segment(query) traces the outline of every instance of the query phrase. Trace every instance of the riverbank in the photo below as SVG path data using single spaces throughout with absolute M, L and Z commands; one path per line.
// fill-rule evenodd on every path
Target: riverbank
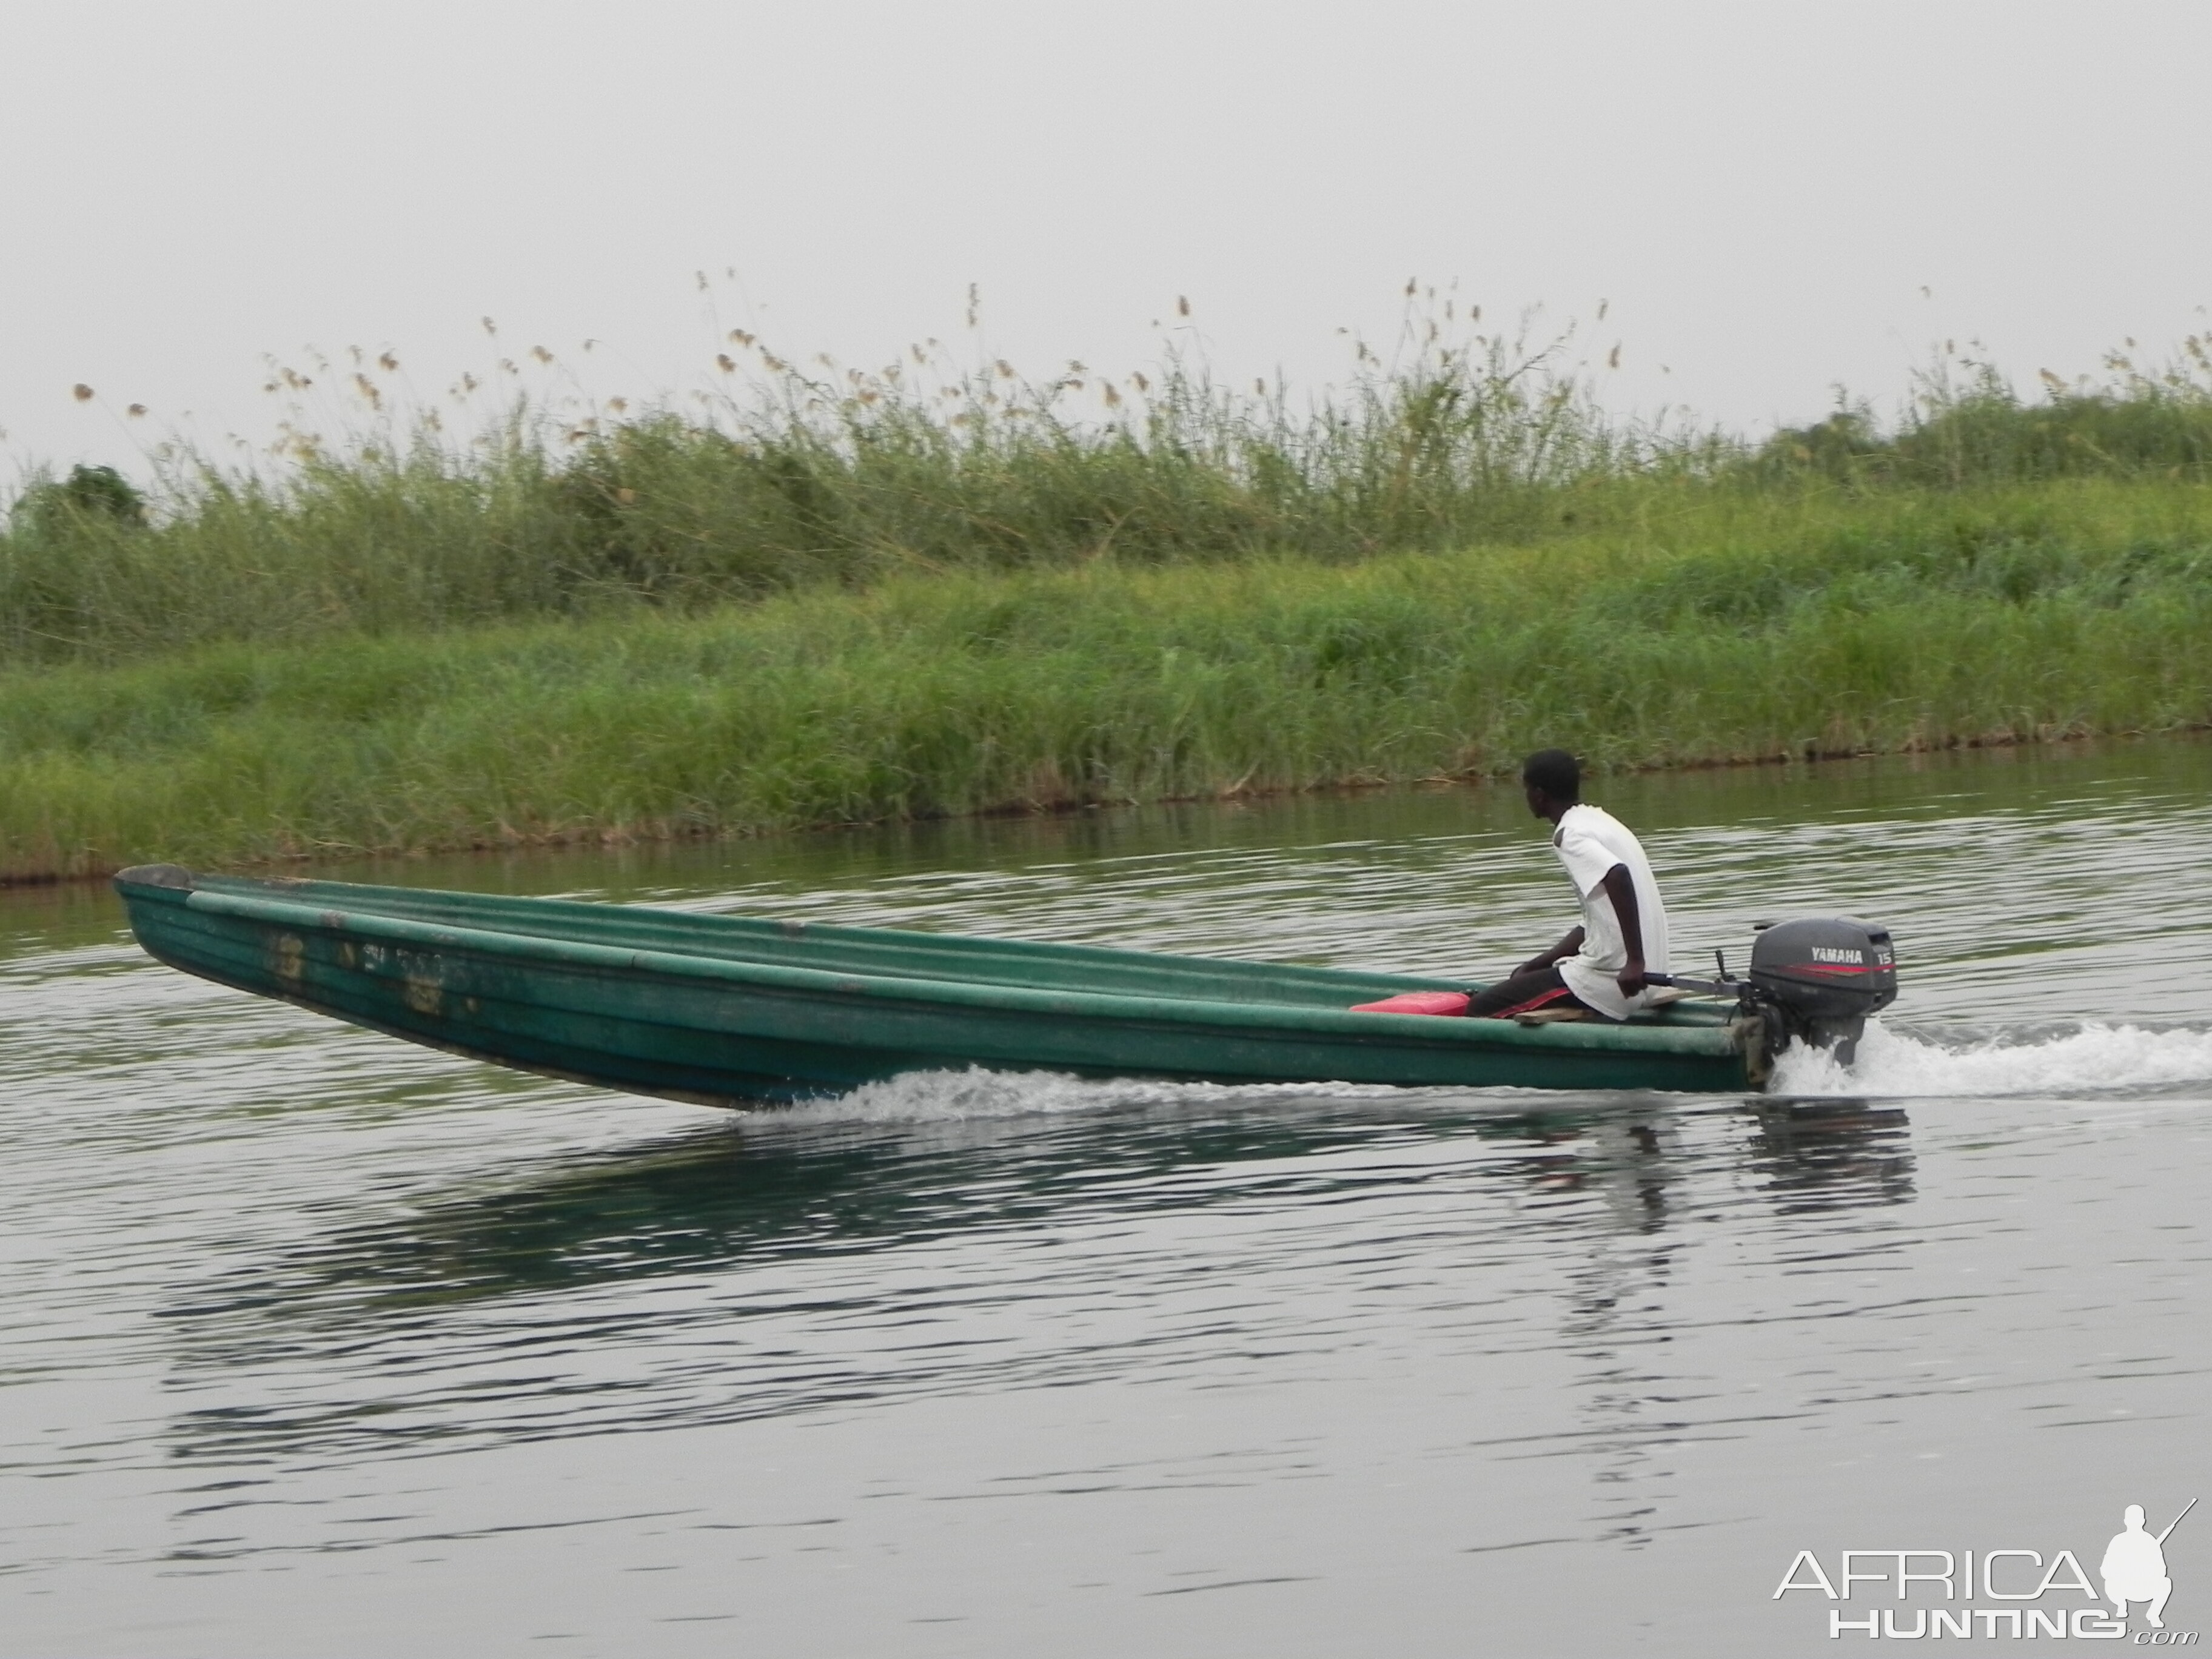
M 820 824 L 1500 774 L 1529 748 L 1564 743 L 1606 767 L 1668 766 L 2194 728 L 2212 718 L 2212 488 L 2178 479 L 2066 480 L 1972 490 L 1650 489 L 1641 521 L 1531 542 L 1334 562 L 1285 556 L 1138 568 L 1102 559 L 1071 568 L 909 575 L 687 612 L 662 609 L 456 629 L 207 645 L 135 662 L 72 661 L 0 673 L 0 878 L 87 877 L 156 857 L 199 865 L 549 842 L 759 833 Z

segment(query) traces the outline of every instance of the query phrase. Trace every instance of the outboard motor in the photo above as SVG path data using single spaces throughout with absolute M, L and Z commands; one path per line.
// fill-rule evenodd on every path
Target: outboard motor
M 1717 980 L 1704 981 L 1680 975 L 1654 975 L 1650 982 L 1737 1000 L 1741 1012 L 1738 1025 L 1752 1081 L 1763 1086 L 1775 1060 L 1792 1040 L 1831 1051 L 1841 1064 L 1851 1064 L 1868 1017 L 1892 1004 L 1899 985 L 1892 937 L 1885 927 L 1849 918 L 1799 919 L 1765 927 L 1754 943 L 1748 976 L 1739 979 L 1729 974 L 1723 958 Z
M 1850 1064 L 1868 1017 L 1893 1003 L 1898 990 L 1894 951 L 1887 929 L 1847 917 L 1794 920 L 1765 928 L 1753 944 L 1745 1000 L 1756 1004 L 1768 1018 L 1771 1052 L 1778 1054 L 1790 1037 L 1832 1051 L 1841 1064 Z

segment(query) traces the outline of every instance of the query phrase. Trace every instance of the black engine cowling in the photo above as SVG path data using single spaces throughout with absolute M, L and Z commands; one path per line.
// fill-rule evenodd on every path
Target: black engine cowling
M 1867 1018 L 1893 1002 L 1899 990 L 1892 936 L 1885 927 L 1849 918 L 1812 918 L 1784 922 L 1764 930 L 1754 942 L 1747 981 L 1780 1039 L 1795 1038 L 1832 1051 L 1841 1063 L 1850 1064 Z

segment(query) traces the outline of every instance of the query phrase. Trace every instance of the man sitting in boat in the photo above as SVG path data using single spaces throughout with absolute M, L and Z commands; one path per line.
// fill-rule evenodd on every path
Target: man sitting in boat
M 1465 1014 L 1477 1018 L 1510 1018 L 1547 1008 L 1585 1009 L 1604 1018 L 1623 1021 L 1650 1002 L 1646 974 L 1669 971 L 1668 921 L 1650 866 L 1636 836 L 1608 812 L 1580 800 L 1581 768 L 1574 756 L 1553 748 L 1528 757 L 1521 773 L 1530 811 L 1554 825 L 1552 843 L 1580 900 L 1584 921 L 1550 949 L 1518 967 L 1511 976 L 1472 996 Z

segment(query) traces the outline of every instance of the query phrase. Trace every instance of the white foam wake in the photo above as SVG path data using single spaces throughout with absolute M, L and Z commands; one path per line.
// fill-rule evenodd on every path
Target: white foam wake
M 994 1072 L 972 1066 L 965 1070 L 913 1073 L 862 1085 L 847 1095 L 776 1109 L 777 1121 L 852 1123 L 956 1122 L 1097 1111 L 1133 1106 L 1191 1106 L 1267 1097 L 1331 1097 L 1376 1093 L 1361 1085 L 1318 1084 L 1228 1085 L 1131 1079 L 1097 1080 L 1042 1072 Z
M 1952 1097 L 2100 1093 L 2212 1083 L 2212 1031 L 2191 1029 L 2150 1030 L 2131 1025 L 2087 1024 L 2073 1032 L 2033 1038 L 2002 1036 L 1950 1045 L 1933 1037 L 1898 1033 L 1870 1022 L 1853 1066 L 1843 1068 L 1825 1053 L 1793 1048 L 1779 1062 L 1771 1091 L 1780 1094 Z
M 1781 1060 L 1771 1092 L 1802 1096 L 1963 1097 L 2102 1093 L 2212 1084 L 2212 1030 L 2090 1024 L 2071 1032 L 2034 1037 L 2014 1034 L 1953 1042 L 1893 1030 L 1870 1021 L 1853 1066 L 1842 1067 L 1826 1053 L 1792 1048 Z M 846 1095 L 774 1109 L 774 1120 L 785 1123 L 961 1123 L 1152 1106 L 1189 1108 L 1262 1105 L 1267 1099 L 1404 1100 L 1405 1091 L 1330 1083 L 1228 1085 L 1131 1079 L 1098 1080 L 1040 1072 L 998 1072 L 972 1068 L 908 1073 L 860 1087 Z M 1464 1091 L 1421 1091 L 1460 1099 Z
M 775 1112 L 779 1121 L 869 1123 L 966 1121 L 1079 1111 L 1113 1103 L 1112 1086 L 1057 1074 L 998 1073 L 972 1067 L 967 1070 L 914 1073 L 863 1085 L 843 1096 L 805 1103 Z

